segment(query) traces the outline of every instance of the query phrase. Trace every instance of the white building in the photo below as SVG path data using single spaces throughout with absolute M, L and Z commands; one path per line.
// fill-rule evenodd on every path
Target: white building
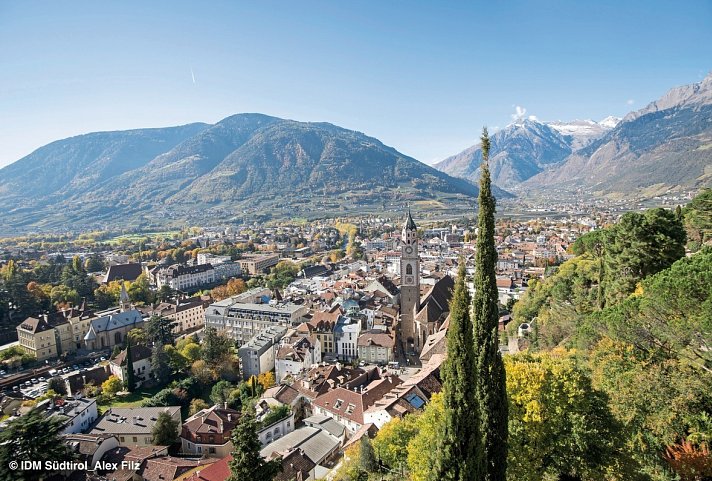
M 222 256 L 204 252 L 198 254 L 196 260 L 198 265 L 210 264 L 214 266 L 231 261 L 231 256 L 227 255 Z
M 279 326 L 287 328 L 300 324 L 308 311 L 308 307 L 291 303 L 259 304 L 247 302 L 242 302 L 241 296 L 248 293 L 243 293 L 242 295 L 234 296 L 212 304 L 206 310 L 206 327 L 212 327 L 232 338 L 239 345 L 246 343 L 265 329 L 274 326 Z M 248 299 L 254 301 L 254 295 L 251 294 Z
M 152 367 L 151 360 L 152 354 L 151 350 L 147 347 L 139 345 L 131 346 L 131 357 L 134 373 L 135 386 L 138 387 L 142 384 L 150 379 L 152 374 Z M 127 379 L 127 369 L 128 361 L 126 348 L 113 359 L 109 361 L 110 372 L 124 383 Z
M 177 264 L 169 267 L 161 268 L 154 272 L 155 283 L 159 289 L 164 285 L 168 285 L 171 289 L 184 291 L 182 290 L 196 289 L 206 285 L 216 282 L 214 267 L 210 264 L 206 264 L 191 266 L 186 266 Z
M 361 323 L 357 320 L 345 316 L 341 316 L 334 329 L 334 335 L 336 346 L 336 353 L 338 358 L 346 361 L 350 361 L 358 357 L 358 340 L 361 330 Z
M 61 434 L 71 434 L 82 433 L 90 427 L 98 417 L 98 413 L 96 399 L 92 398 L 74 397 L 66 397 L 55 401 L 50 399 L 43 402 L 37 407 L 45 408 L 45 412 L 51 417 L 56 417 L 62 420 L 64 425 Z
M 238 349 L 238 353 L 243 373 L 243 378 L 246 379 L 275 369 L 275 360 L 276 348 L 280 339 L 285 335 L 287 328 L 280 326 L 272 326 L 264 330 Z
M 242 273 L 242 269 L 239 263 L 230 261 L 228 262 L 221 263 L 213 266 L 216 280 L 225 280 L 234 277 L 239 277 Z

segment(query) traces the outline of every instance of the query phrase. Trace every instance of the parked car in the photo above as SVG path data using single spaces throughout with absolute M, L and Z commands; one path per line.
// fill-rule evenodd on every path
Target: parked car
M 20 386 L 18 385 L 14 386 L 13 386 L 12 390 L 15 392 L 19 392 L 20 390 Z
M 79 370 L 79 366 L 77 365 L 73 365 L 72 368 L 72 370 Z
M 106 361 L 106 358 L 102 356 L 100 359 L 100 361 Z
M 40 377 L 39 380 L 39 382 L 46 382 L 46 378 L 42 377 Z
M 32 378 L 31 381 L 32 384 L 38 384 L 39 382 L 39 380 L 35 378 Z

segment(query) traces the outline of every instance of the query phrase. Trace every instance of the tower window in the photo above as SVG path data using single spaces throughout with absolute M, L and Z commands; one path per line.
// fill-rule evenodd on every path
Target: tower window
M 413 273 L 413 269 L 411 264 L 408 264 L 406 267 L 406 274 L 408 275 L 412 275 Z

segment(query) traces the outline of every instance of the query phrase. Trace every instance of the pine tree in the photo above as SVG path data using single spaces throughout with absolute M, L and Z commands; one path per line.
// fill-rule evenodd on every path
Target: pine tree
M 483 159 L 480 182 L 478 224 L 478 232 L 476 248 L 473 309 L 474 339 L 476 366 L 477 401 L 479 405 L 483 454 L 485 466 L 484 481 L 504 481 L 506 477 L 508 417 L 505 370 L 499 347 L 498 325 L 499 315 L 495 267 L 498 259 L 494 241 L 495 229 L 495 200 L 492 194 L 490 174 L 488 162 L 490 146 L 490 142 L 486 128 L 484 127 L 481 142 Z
M 447 356 L 442 366 L 444 414 L 439 436 L 433 478 L 454 481 L 481 480 L 483 471 L 480 426 L 480 415 L 476 395 L 476 386 L 475 353 L 473 347 L 473 327 L 470 316 L 470 296 L 465 283 L 466 272 L 464 259 L 461 259 L 454 295 L 450 303 L 450 318 L 447 336 Z
M 61 439 L 61 433 L 64 428 L 63 421 L 58 417 L 46 417 L 41 409 L 33 409 L 27 414 L 10 421 L 0 434 L 0 481 L 35 480 L 48 477 L 54 472 L 43 471 L 45 472 L 17 469 L 13 470 L 8 467 L 9 463 L 29 460 L 40 462 L 44 465 L 44 461 L 68 461 L 74 459 L 74 454 Z
M 132 355 L 131 350 L 131 338 L 127 336 L 126 341 L 127 345 L 126 350 L 126 361 L 127 365 L 126 367 L 127 371 L 126 380 L 126 387 L 127 391 L 132 392 L 136 389 L 135 376 L 133 365 Z
M 231 474 L 227 481 L 271 481 L 281 469 L 281 459 L 275 459 L 267 462 L 260 454 L 262 446 L 257 434 L 257 423 L 255 419 L 254 408 L 247 408 L 242 413 L 237 424 L 233 430 L 231 435 L 233 446 L 232 459 L 229 463 Z

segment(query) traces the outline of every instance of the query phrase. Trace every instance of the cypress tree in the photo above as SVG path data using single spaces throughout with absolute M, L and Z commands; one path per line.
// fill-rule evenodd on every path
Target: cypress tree
M 433 479 L 459 481 L 481 480 L 483 473 L 483 463 L 481 441 L 479 408 L 476 396 L 476 376 L 475 353 L 473 349 L 473 327 L 470 316 L 470 296 L 465 283 L 465 260 L 461 259 L 454 293 L 450 305 L 450 319 L 447 334 L 447 356 L 442 366 L 444 415 L 440 429 L 434 466 Z
M 490 174 L 488 162 L 490 146 L 490 142 L 486 128 L 484 127 L 481 142 L 483 159 L 480 182 L 477 244 L 476 245 L 474 286 L 475 292 L 473 301 L 474 345 L 476 360 L 476 371 L 477 399 L 479 406 L 483 454 L 485 468 L 484 481 L 504 481 L 506 477 L 508 417 L 505 370 L 499 347 L 498 326 L 499 314 L 495 267 L 497 259 L 497 253 L 494 242 L 495 226 L 495 200 L 492 194 Z
M 132 358 L 131 349 L 131 340 L 129 336 L 127 336 L 126 341 L 127 344 L 126 351 L 127 373 L 126 378 L 126 385 L 127 391 L 132 392 L 136 389 L 135 377 Z

